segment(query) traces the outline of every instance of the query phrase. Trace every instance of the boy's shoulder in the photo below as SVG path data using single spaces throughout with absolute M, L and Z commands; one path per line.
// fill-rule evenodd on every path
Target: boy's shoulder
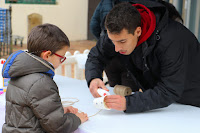
M 28 93 L 32 91 L 30 90 L 38 91 L 36 90 L 41 91 L 46 90 L 50 88 L 55 88 L 53 89 L 57 90 L 57 86 L 53 79 L 47 74 L 41 73 L 33 73 L 31 74 L 25 75 L 21 77 L 15 79 L 11 79 L 10 83 L 15 85 L 16 86 L 17 86 L 22 89 Z

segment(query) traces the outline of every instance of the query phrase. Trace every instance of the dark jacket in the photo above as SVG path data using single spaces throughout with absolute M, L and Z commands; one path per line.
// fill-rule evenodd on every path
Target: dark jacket
M 68 133 L 72 132 L 77 129 L 81 122 L 79 118 L 75 114 L 69 113 L 64 114 L 63 108 L 56 83 L 52 79 L 54 75 L 54 69 L 52 65 L 46 61 L 39 57 L 31 54 L 27 54 L 26 52 L 22 51 L 18 51 L 9 56 L 3 68 L 3 74 L 2 72 L 4 78 L 11 78 L 7 89 L 6 96 L 6 112 L 5 123 L 2 128 L 2 133 L 42 133 L 46 132 L 51 133 Z
M 154 12 L 156 19 L 156 28 L 150 37 L 146 41 L 141 44 L 128 56 L 120 55 L 114 51 L 114 46 L 108 36 L 106 35 L 100 38 L 95 47 L 90 51 L 86 64 L 86 79 L 89 85 L 91 80 L 95 78 L 102 78 L 102 72 L 111 59 L 116 56 L 120 56 L 119 61 L 124 61 L 124 68 L 130 74 L 126 75 L 133 79 L 137 84 L 144 92 L 137 92 L 132 95 L 126 97 L 126 104 L 127 108 L 125 112 L 127 113 L 132 112 L 138 112 L 150 110 L 165 107 L 175 102 L 192 105 L 200 107 L 200 61 L 199 63 L 200 55 L 200 45 L 198 41 L 194 35 L 185 27 L 181 24 L 170 19 L 169 20 L 167 8 L 161 4 L 155 2 L 142 0 L 133 0 L 133 3 L 140 3 L 144 5 Z
M 90 22 L 90 30 L 92 34 L 97 38 L 95 39 L 99 39 L 101 34 L 103 35 L 105 31 L 104 22 L 105 17 L 108 13 L 113 7 L 116 4 L 120 2 L 130 1 L 128 0 L 101 0 L 99 4 L 97 6 L 94 12 Z

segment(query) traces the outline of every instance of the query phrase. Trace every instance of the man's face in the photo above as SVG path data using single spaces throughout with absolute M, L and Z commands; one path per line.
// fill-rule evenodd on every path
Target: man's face
M 139 36 L 141 35 L 141 27 L 137 27 L 134 33 L 135 34 L 128 33 L 128 30 L 124 29 L 118 34 L 113 34 L 108 31 L 110 30 L 107 30 L 108 36 L 111 40 L 115 46 L 115 51 L 121 53 L 119 54 L 127 55 L 131 54 L 135 48 L 137 44 Z

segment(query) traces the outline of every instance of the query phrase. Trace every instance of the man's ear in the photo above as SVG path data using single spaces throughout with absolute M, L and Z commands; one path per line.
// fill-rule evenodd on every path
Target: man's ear
M 142 31 L 141 27 L 137 27 L 134 34 L 135 35 L 139 38 L 141 35 Z
M 40 57 L 47 61 L 48 61 L 49 58 L 52 53 L 51 51 L 44 51 L 46 52 L 42 52 Z

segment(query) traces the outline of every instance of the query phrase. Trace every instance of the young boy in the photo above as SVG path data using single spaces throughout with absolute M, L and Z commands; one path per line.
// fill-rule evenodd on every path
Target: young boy
M 18 132 L 23 133 L 42 133 L 46 132 L 57 133 L 67 133 L 72 132 L 77 129 L 80 124 L 88 120 L 87 114 L 83 113 L 78 113 L 78 109 L 71 107 L 63 108 L 56 83 L 53 81 L 54 71 L 66 58 L 64 56 L 70 45 L 69 41 L 66 35 L 57 26 L 49 24 L 43 24 L 32 29 L 28 37 L 28 42 L 27 44 L 28 52 L 18 51 L 10 55 L 5 64 L 3 68 L 3 78 L 11 78 L 7 89 L 6 96 L 6 113 L 5 124 L 3 125 L 2 132 L 5 133 L 14 133 Z

